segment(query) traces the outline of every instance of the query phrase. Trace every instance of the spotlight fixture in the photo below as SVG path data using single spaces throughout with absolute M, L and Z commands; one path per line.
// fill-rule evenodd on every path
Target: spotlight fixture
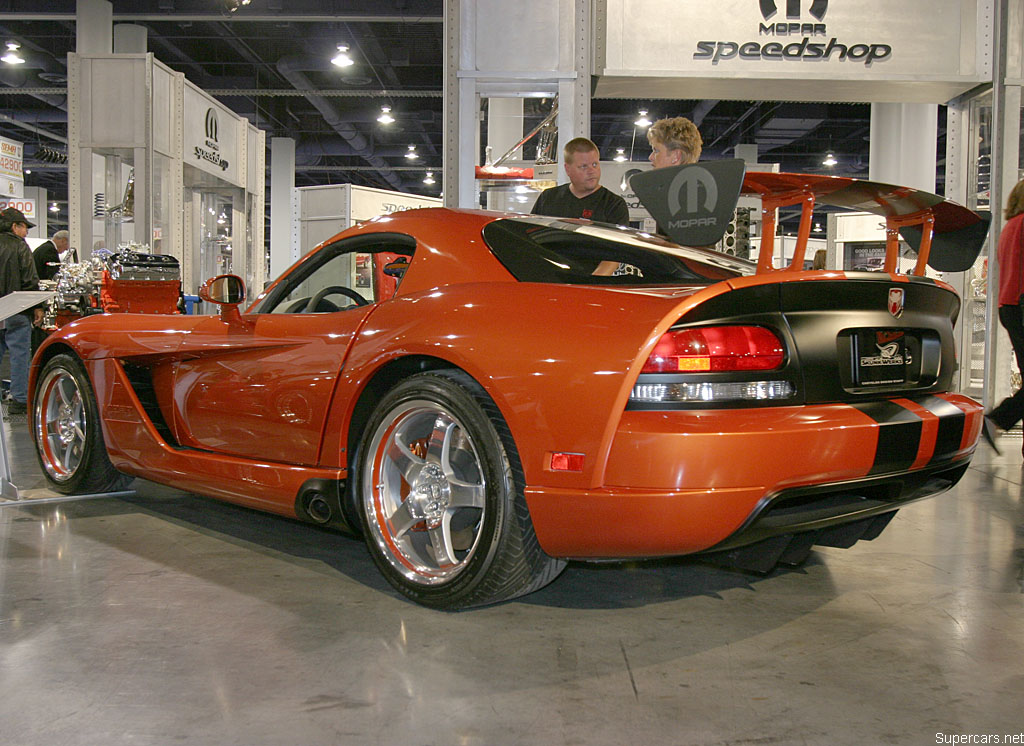
M 833 152 L 827 152 L 826 158 L 822 162 L 822 164 L 828 167 L 832 167 L 837 165 L 838 161 L 835 157 Z
M 612 159 L 617 162 L 623 162 L 627 160 L 624 152 L 624 148 L 616 148 L 616 156 Z
M 354 62 L 349 54 L 349 46 L 339 44 L 337 47 L 338 51 L 337 55 L 333 57 L 331 61 L 335 66 L 342 67 L 347 67 L 353 65 Z
M 17 51 L 20 47 L 20 44 L 11 41 L 6 42 L 7 50 L 6 54 L 0 58 L 3 62 L 13 65 L 23 64 L 26 61 L 19 55 Z
M 49 163 L 64 164 L 68 163 L 68 157 L 67 153 L 47 146 L 41 146 L 35 150 L 35 156 L 38 160 Z
M 424 179 L 423 178 L 423 183 L 427 185 L 432 185 L 436 182 L 434 181 L 432 172 L 428 171 Z
M 643 128 L 648 127 L 653 123 L 647 118 L 648 111 L 643 109 L 639 110 L 640 117 L 633 123 L 637 126 Z
M 404 155 L 406 158 L 411 160 L 419 157 L 415 150 L 416 146 L 413 144 L 408 145 L 408 151 Z
M 390 114 L 391 110 L 391 106 L 381 106 L 382 113 L 377 119 L 377 121 L 385 125 L 393 123 L 395 121 L 394 117 Z

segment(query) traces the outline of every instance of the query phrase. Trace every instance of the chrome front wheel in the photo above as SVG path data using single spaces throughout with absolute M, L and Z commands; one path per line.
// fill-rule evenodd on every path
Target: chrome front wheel
M 86 372 L 76 357 L 62 353 L 50 359 L 45 365 L 35 388 L 31 412 L 38 457 L 45 475 L 55 489 L 66 494 L 107 491 L 127 484 L 128 478 L 116 471 L 110 462 L 103 439 L 96 402 Z

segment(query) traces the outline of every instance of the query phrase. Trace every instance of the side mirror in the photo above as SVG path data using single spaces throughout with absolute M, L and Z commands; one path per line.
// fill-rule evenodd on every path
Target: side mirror
M 246 297 L 244 281 L 238 275 L 226 274 L 209 279 L 200 288 L 198 294 L 200 299 L 221 306 L 236 306 L 244 302 Z

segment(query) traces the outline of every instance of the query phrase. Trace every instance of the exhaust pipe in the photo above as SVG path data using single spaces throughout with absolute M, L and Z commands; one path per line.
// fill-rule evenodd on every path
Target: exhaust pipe
M 322 494 L 318 493 L 314 493 L 310 498 L 306 506 L 307 513 L 313 522 L 323 525 L 329 522 L 332 518 L 333 512 L 330 504 Z

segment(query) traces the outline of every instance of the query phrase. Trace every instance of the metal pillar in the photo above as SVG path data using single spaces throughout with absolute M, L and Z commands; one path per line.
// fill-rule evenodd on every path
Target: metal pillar
M 292 210 L 293 193 L 295 186 L 295 140 L 290 138 L 276 137 L 271 139 L 270 260 L 270 269 L 271 279 L 278 277 L 297 259 L 296 218 Z
M 591 0 L 523 0 L 514 4 L 496 0 L 445 0 L 445 126 L 444 199 L 447 206 L 477 207 L 478 199 L 473 166 L 480 165 L 479 116 L 481 97 L 559 97 L 559 145 L 574 137 L 589 135 L 590 97 Z

